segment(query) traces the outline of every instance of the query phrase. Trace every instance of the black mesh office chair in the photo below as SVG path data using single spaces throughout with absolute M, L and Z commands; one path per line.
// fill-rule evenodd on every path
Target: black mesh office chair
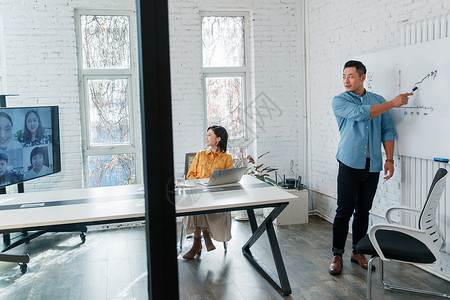
M 386 218 L 389 224 L 378 224 L 371 227 L 368 233 L 358 244 L 356 249 L 360 253 L 372 255 L 368 263 L 367 278 L 367 299 L 371 299 L 372 271 L 372 264 L 378 256 L 380 259 L 379 263 L 380 279 L 385 289 L 402 291 L 422 294 L 450 298 L 450 294 L 445 294 L 406 287 L 402 287 L 389 284 L 384 281 L 383 262 L 394 261 L 413 264 L 418 264 L 439 265 L 441 262 L 441 255 L 440 250 L 445 247 L 445 241 L 436 221 L 437 208 L 442 194 L 445 188 L 446 182 L 447 170 L 440 168 L 437 172 L 434 178 L 422 210 L 418 210 L 413 208 L 399 206 L 389 208 L 386 214 Z M 393 224 L 390 215 L 392 212 L 399 210 L 419 215 L 418 227 L 416 228 Z

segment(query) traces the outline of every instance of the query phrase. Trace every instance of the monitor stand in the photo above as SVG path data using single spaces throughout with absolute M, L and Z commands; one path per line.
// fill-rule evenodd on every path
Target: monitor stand
M 9 262 L 14 262 L 19 264 L 20 268 L 22 274 L 25 274 L 27 270 L 27 264 L 30 260 L 29 254 L 4 254 L 4 252 L 25 243 L 29 243 L 33 239 L 38 237 L 48 232 L 70 232 L 79 231 L 80 235 L 81 243 L 85 243 L 86 239 L 87 226 L 83 224 L 72 224 L 70 225 L 57 225 L 45 227 L 43 230 L 39 230 L 29 233 L 27 230 L 23 230 L 18 234 L 11 238 L 10 233 L 3 233 L 3 248 L 0 253 L 0 261 Z M 18 193 L 24 193 L 24 183 L 18 183 Z M 1 186 L 0 190 L 0 194 L 6 194 L 6 188 Z
M 69 232 L 80 231 L 80 238 L 82 243 L 85 243 L 86 239 L 87 226 L 82 224 L 71 224 L 67 225 L 58 225 L 48 226 L 43 230 L 39 230 L 32 232 L 30 235 L 27 230 L 22 230 L 22 232 L 18 235 L 13 238 L 14 242 L 11 243 L 11 237 L 9 233 L 3 233 L 3 240 L 4 246 L 1 252 L 4 252 L 11 249 L 16 247 L 24 243 L 29 243 L 33 239 L 48 232 Z M 24 193 L 24 183 L 18 183 L 18 193 Z M 0 194 L 6 194 L 6 188 L 2 187 L 0 190 Z

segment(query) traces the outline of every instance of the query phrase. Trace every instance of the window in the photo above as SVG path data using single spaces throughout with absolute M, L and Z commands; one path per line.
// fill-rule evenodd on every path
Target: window
M 77 11 L 78 63 L 81 91 L 81 110 L 83 129 L 83 154 L 85 185 L 92 187 L 131 184 L 141 181 L 138 168 L 142 165 L 138 149 L 140 144 L 139 133 L 139 113 L 137 113 L 139 105 L 136 87 L 136 67 L 134 51 L 136 45 L 134 13 L 128 12 L 103 12 Z
M 249 71 L 247 55 L 248 28 L 246 15 L 227 13 L 223 14 L 213 13 L 203 13 L 202 18 L 202 61 L 203 85 L 206 113 L 206 128 L 212 125 L 221 125 L 227 129 L 229 136 L 229 148 L 228 152 L 232 155 L 235 166 L 244 165 L 247 153 L 248 135 L 247 124 L 247 118 L 245 110 L 248 94 Z

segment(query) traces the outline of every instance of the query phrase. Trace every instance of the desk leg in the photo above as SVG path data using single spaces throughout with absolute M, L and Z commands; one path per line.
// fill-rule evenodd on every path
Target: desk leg
M 9 245 L 11 241 L 10 235 L 9 233 L 5 233 L 4 235 L 3 233 L 3 242 L 5 245 Z
M 282 257 L 282 256 L 277 239 L 273 226 L 273 221 L 284 209 L 289 203 L 284 203 L 279 206 L 274 208 L 273 210 L 266 218 L 259 227 L 255 230 L 250 238 L 244 245 L 242 249 L 244 255 L 263 275 L 271 284 L 281 289 L 282 293 L 285 295 L 291 294 L 291 289 Z M 271 249 L 272 254 L 276 267 L 280 285 L 278 285 L 262 267 L 257 263 L 250 250 L 250 248 L 259 238 L 265 231 L 267 231 L 269 242 Z M 252 218 L 249 213 L 250 220 Z
M 286 270 L 282 257 L 282 256 L 272 222 L 267 222 L 267 231 L 268 237 L 272 252 L 273 257 L 276 267 L 280 282 L 283 294 L 287 295 L 291 294 L 291 289 Z
M 0 252 L 4 252 L 16 247 L 24 243 L 28 243 L 33 239 L 41 235 L 46 233 L 48 231 L 36 231 L 31 234 L 27 234 L 18 236 L 17 237 L 18 240 L 5 246 L 5 248 Z M 15 236 L 14 240 L 16 238 Z
M 257 229 L 257 224 L 255 216 L 254 211 L 253 209 L 247 209 L 247 214 L 249 218 L 250 223 L 252 231 L 254 234 Z

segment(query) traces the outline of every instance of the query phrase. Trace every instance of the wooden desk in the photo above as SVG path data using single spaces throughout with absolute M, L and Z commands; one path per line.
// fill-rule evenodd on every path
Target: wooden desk
M 82 226 L 139 220 L 145 220 L 145 207 L 144 192 L 142 186 L 136 185 L 125 186 L 67 190 L 60 190 L 19 194 L 0 195 L 0 233 L 19 232 L 23 230 L 31 231 L 38 230 L 38 235 L 50 231 L 64 231 L 67 226 L 81 225 Z M 279 188 L 269 185 L 249 176 L 244 176 L 239 184 L 208 188 L 198 185 L 194 188 L 177 189 L 175 198 L 176 204 L 176 215 L 180 216 L 240 210 L 247 210 L 253 234 L 242 248 L 243 253 L 271 284 L 279 288 L 286 295 L 290 294 L 291 290 L 272 222 L 283 210 L 294 196 Z M 280 284 L 276 283 L 258 264 L 251 253 L 250 248 L 265 231 L 267 233 Z M 275 207 L 258 227 L 253 210 L 267 207 Z M 5 251 L 22 243 L 24 241 L 8 245 Z

